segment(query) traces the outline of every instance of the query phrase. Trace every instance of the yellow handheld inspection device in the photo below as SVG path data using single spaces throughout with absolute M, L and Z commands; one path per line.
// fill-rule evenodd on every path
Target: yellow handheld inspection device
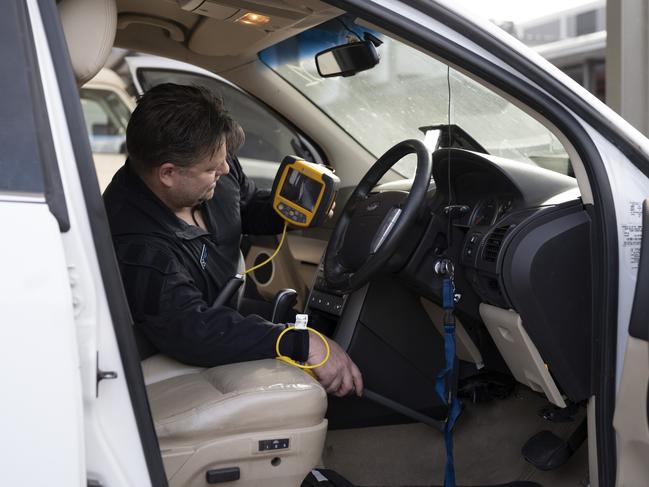
M 294 156 L 286 156 L 282 162 L 276 176 L 273 186 L 273 208 L 289 224 L 296 227 L 305 228 L 318 225 L 325 219 L 334 202 L 340 179 L 329 169 L 322 165 L 305 161 Z

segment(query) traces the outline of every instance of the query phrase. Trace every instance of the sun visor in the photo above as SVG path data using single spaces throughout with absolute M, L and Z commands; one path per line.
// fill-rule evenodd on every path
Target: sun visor
M 253 44 L 265 38 L 268 34 L 264 31 L 250 26 L 221 21 L 212 18 L 208 18 L 197 27 L 191 37 L 188 46 L 190 50 L 201 55 L 214 56 L 235 56 L 240 54 L 247 49 Z

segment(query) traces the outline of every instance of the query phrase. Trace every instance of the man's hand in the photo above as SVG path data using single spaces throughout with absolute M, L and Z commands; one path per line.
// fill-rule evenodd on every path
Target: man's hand
M 318 380 L 329 394 L 342 397 L 354 392 L 360 397 L 363 392 L 363 381 L 362 376 L 358 368 L 351 359 L 342 349 L 337 343 L 332 340 L 327 339 L 330 349 L 330 356 L 327 362 L 323 366 L 313 369 Z M 309 332 L 309 355 L 307 363 L 313 365 L 320 363 L 324 358 L 326 354 L 326 350 L 321 338 L 313 333 Z

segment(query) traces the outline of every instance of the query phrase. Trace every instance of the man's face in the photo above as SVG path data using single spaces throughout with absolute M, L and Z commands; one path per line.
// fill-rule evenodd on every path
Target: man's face
M 210 157 L 209 155 L 197 163 L 189 167 L 179 169 L 177 184 L 174 190 L 174 197 L 179 207 L 193 207 L 212 198 L 218 180 L 220 176 L 229 174 L 229 165 L 226 160 L 227 152 L 226 142 L 223 140 L 218 149 Z

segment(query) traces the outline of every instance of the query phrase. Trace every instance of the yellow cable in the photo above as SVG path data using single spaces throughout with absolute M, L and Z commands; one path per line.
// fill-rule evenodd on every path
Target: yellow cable
M 293 365 L 297 367 L 308 371 L 322 366 L 327 362 L 330 356 L 330 347 L 325 337 L 318 331 L 308 327 L 305 329 L 312 332 L 322 339 L 325 345 L 326 354 L 323 360 L 319 363 L 315 365 L 303 365 L 299 363 L 287 356 L 281 354 L 279 348 L 282 337 L 289 331 L 295 330 L 295 327 L 291 326 L 283 330 L 278 337 L 276 343 L 276 349 L 277 359 Z
M 285 222 L 280 242 L 274 253 L 267 259 L 263 262 L 257 265 L 256 265 L 251 268 L 244 271 L 244 274 L 246 274 L 265 265 L 273 259 L 277 254 L 281 248 L 283 244 L 285 237 L 287 229 L 288 224 L 289 223 Z

